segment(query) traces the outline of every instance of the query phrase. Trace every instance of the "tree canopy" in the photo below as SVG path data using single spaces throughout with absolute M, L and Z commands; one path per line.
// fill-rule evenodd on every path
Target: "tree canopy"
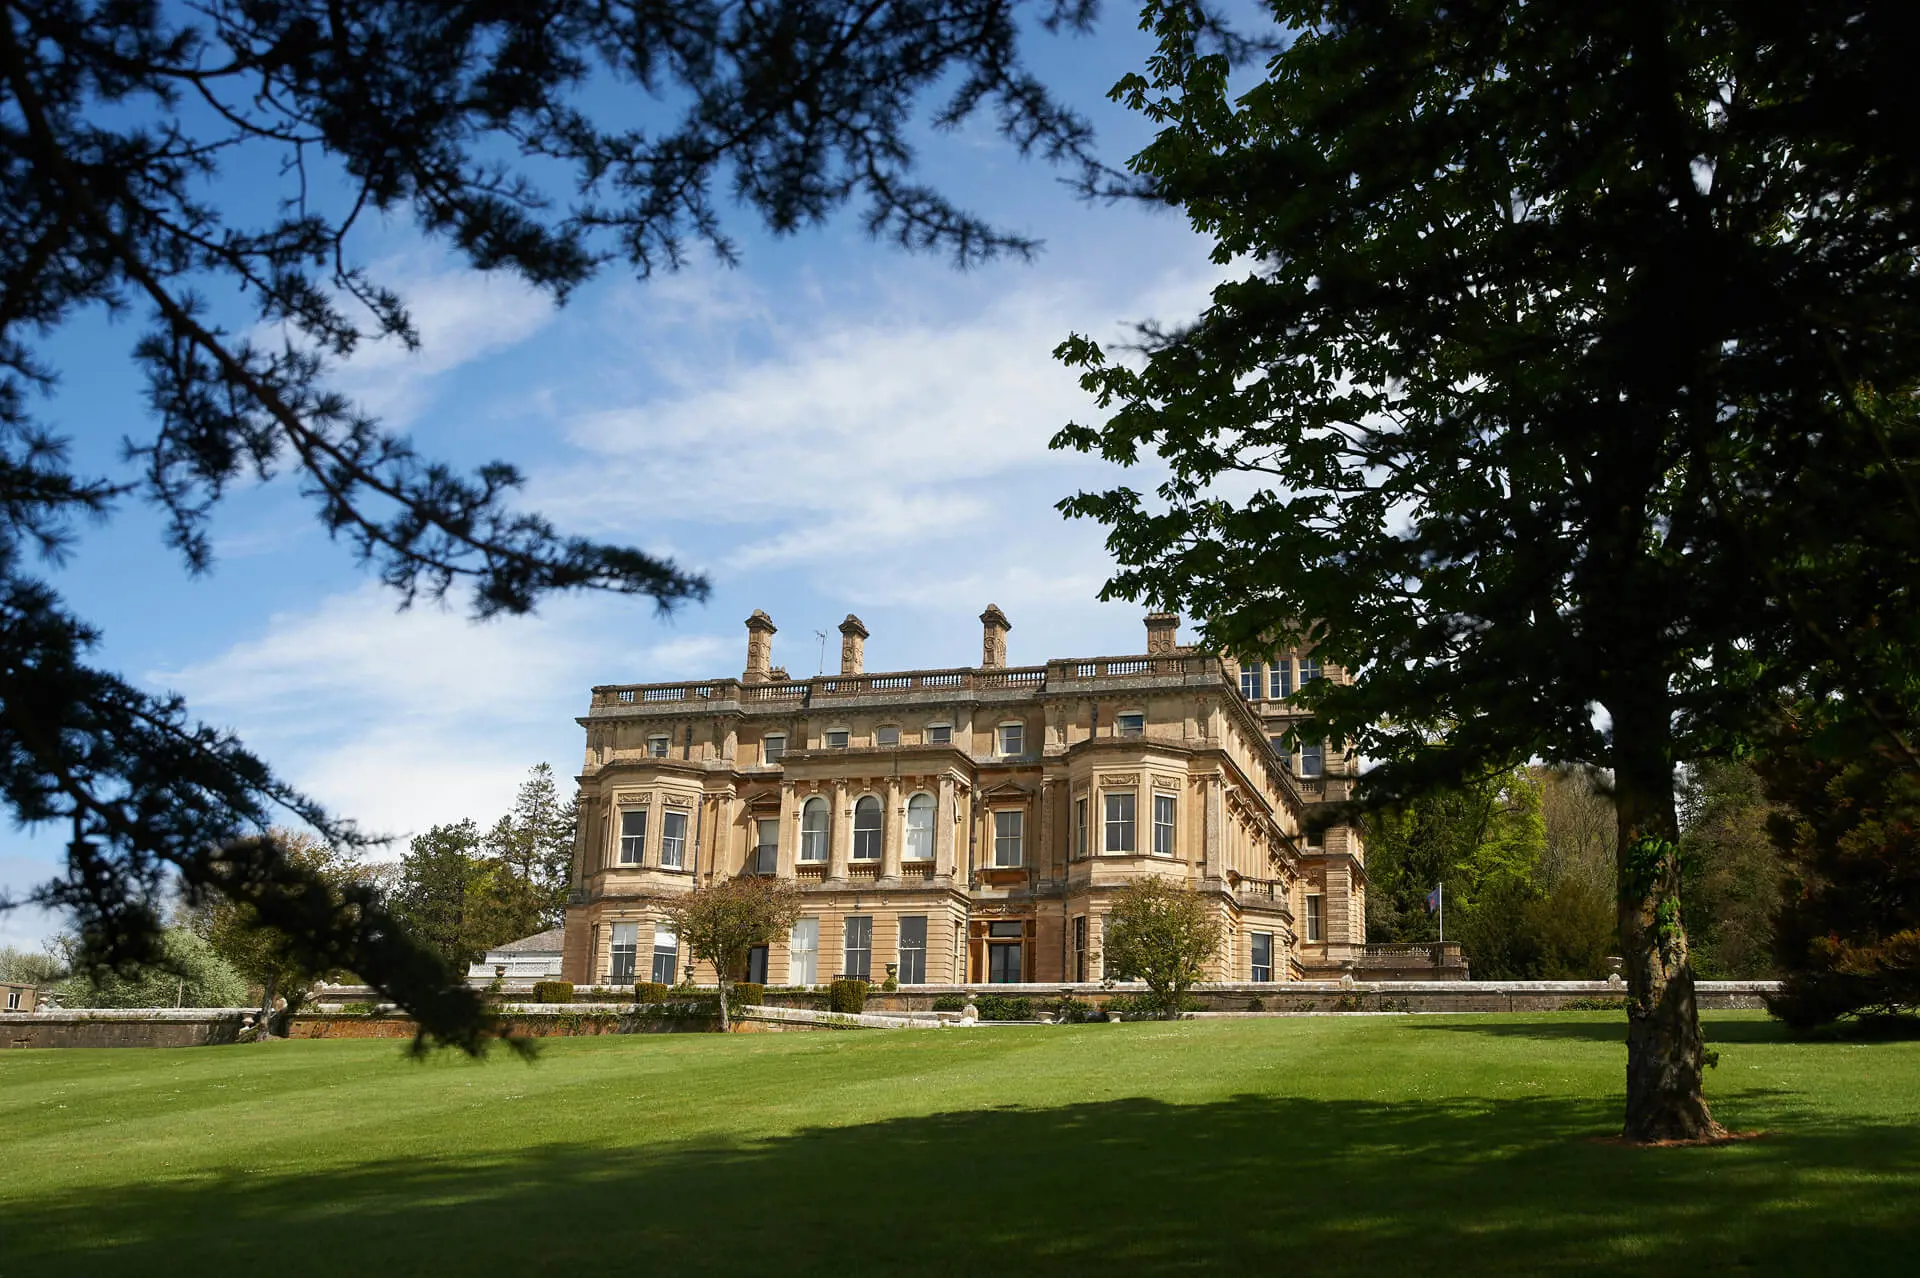
M 668 606 L 706 594 L 706 580 L 655 554 L 568 536 L 513 501 L 520 473 L 501 462 L 464 474 L 417 451 L 328 385 L 338 363 L 369 341 L 417 342 L 404 299 L 357 261 L 355 228 L 374 215 L 404 220 L 483 270 L 511 271 L 559 298 L 615 261 L 643 275 L 678 265 L 697 244 L 732 257 L 725 207 L 737 203 L 779 234 L 799 230 L 854 202 L 873 235 L 969 263 L 1034 247 L 915 178 L 915 122 L 951 127 L 982 111 L 1014 149 L 1075 166 L 1091 163 L 1088 128 L 1025 68 L 1019 48 L 1023 16 L 1055 29 L 1086 26 L 1090 0 L 692 1 L 640 7 L 575 0 L 215 0 L 189 5 L 93 0 L 10 0 L 0 8 L 0 793 L 18 821 L 68 830 L 66 872 L 32 899 L 75 916 L 88 962 L 126 967 L 160 957 L 160 905 L 170 879 L 247 904 L 268 925 L 305 939 L 313 963 L 348 965 L 412 1012 L 429 1035 L 475 1049 L 485 1036 L 484 1012 L 368 893 L 334 904 L 265 831 L 288 821 L 346 847 L 357 832 L 280 780 L 233 736 L 199 725 L 181 700 L 153 696 L 88 659 L 98 636 L 37 570 L 34 558 L 57 559 L 79 523 L 141 497 L 163 510 L 170 540 L 192 572 L 211 566 L 214 510 L 234 483 L 290 472 L 325 526 L 405 601 L 464 590 L 476 615 L 526 611 L 553 590 L 602 589 Z M 63 325 L 104 310 L 142 325 L 132 353 L 146 384 L 148 423 L 129 432 L 125 474 L 83 474 L 40 410 L 62 372 L 46 352 Z
M 767 876 L 736 876 L 678 898 L 664 907 L 664 915 L 692 957 L 715 966 L 719 995 L 720 1027 L 724 1031 L 730 1027 L 729 999 L 733 983 L 744 975 L 752 948 L 784 938 L 802 913 L 800 891 L 791 883 Z
M 1816 664 L 1839 696 L 1915 683 L 1911 563 L 1916 562 L 1920 294 L 1913 253 L 1920 222 L 1919 105 L 1901 84 L 1914 49 L 1903 6 L 1866 0 L 1831 4 L 1669 2 L 1583 8 L 1485 0 L 1450 5 L 1273 3 L 1291 42 L 1242 93 L 1178 7 L 1148 2 L 1158 53 L 1115 94 L 1161 127 L 1133 164 L 1141 192 L 1183 209 L 1228 277 L 1192 324 L 1146 330 L 1143 360 L 1119 360 L 1079 335 L 1059 350 L 1110 416 L 1062 431 L 1056 443 L 1161 472 L 1151 494 L 1124 487 L 1072 497 L 1063 508 L 1104 522 L 1120 568 L 1105 591 L 1204 617 L 1207 642 L 1252 655 L 1307 639 L 1359 677 L 1307 690 L 1310 735 L 1348 739 L 1378 762 L 1361 793 L 1379 803 L 1535 759 L 1608 768 L 1617 802 L 1620 942 L 1630 984 L 1626 1134 L 1643 1139 L 1711 1136 L 1676 853 L 1675 767 L 1751 735 Z M 1875 722 L 1914 757 L 1894 714 Z

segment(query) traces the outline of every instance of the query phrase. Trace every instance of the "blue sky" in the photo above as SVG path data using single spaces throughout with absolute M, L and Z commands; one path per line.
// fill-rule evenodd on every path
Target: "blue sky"
M 711 575 L 713 598 L 662 620 L 648 602 L 576 596 L 548 601 L 535 616 L 470 623 L 459 600 L 402 611 L 326 534 L 287 478 L 238 490 L 217 512 L 213 571 L 189 578 L 150 507 L 129 501 L 109 524 L 84 530 L 68 562 L 46 569 L 76 610 L 103 630 L 99 660 L 153 689 L 182 692 L 203 720 L 235 730 L 295 784 L 367 827 L 402 838 L 441 821 L 497 817 L 528 767 L 544 760 L 570 778 L 584 746 L 576 723 L 592 684 L 739 673 L 744 660 L 743 618 L 757 606 L 776 620 L 775 661 L 800 676 L 819 666 L 820 642 L 851 611 L 867 622 L 869 670 L 975 662 L 980 610 L 995 601 L 1011 616 L 1010 660 L 1139 651 L 1141 608 L 1094 599 L 1110 567 L 1096 526 L 1062 521 L 1053 503 L 1118 474 L 1097 461 L 1049 453 L 1045 442 L 1066 420 L 1095 413 L 1050 349 L 1071 330 L 1116 338 L 1132 320 L 1192 316 L 1218 274 L 1203 242 L 1171 214 L 1085 204 L 980 124 L 926 140 L 926 174 L 974 208 L 1047 243 L 1036 262 L 1003 261 L 966 273 L 868 241 L 852 217 L 779 241 L 738 217 L 739 268 L 707 262 L 642 283 L 613 268 L 560 309 L 511 278 L 479 276 L 398 222 L 370 229 L 360 253 L 410 301 L 422 349 L 369 348 L 336 381 L 431 454 L 468 465 L 505 457 L 529 476 L 524 502 L 569 531 L 661 551 Z M 118 441 L 149 430 L 128 350 L 139 326 L 92 317 L 61 331 L 51 348 L 65 379 L 46 415 L 72 437 L 81 463 L 119 474 Z M 1093 38 L 1038 37 L 1034 59 L 1048 80 L 1095 119 L 1108 158 L 1122 160 L 1148 136 L 1144 124 L 1103 101 L 1108 85 L 1143 62 L 1148 44 L 1118 8 Z M 18 894 L 57 870 L 58 832 L 11 829 L 0 835 L 0 885 Z M 0 915 L 0 943 L 38 944 L 61 920 L 23 909 Z

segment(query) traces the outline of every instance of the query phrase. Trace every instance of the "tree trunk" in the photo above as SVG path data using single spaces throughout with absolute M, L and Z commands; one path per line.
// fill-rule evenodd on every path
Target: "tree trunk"
M 272 1021 L 274 1000 L 277 983 L 277 976 L 269 973 L 263 981 L 263 1000 L 260 1014 L 257 1024 L 255 1037 L 259 1042 L 273 1036 Z
M 1618 837 L 1618 928 L 1628 987 L 1626 1114 L 1623 1135 L 1633 1141 L 1692 1140 L 1722 1135 L 1702 1096 L 1702 1076 L 1706 1054 L 1699 1022 L 1679 892 L 1678 829 L 1664 715 L 1614 720 Z
M 722 1033 L 730 1031 L 729 1001 L 730 983 L 723 975 L 719 975 L 717 979 L 719 995 L 720 1028 Z

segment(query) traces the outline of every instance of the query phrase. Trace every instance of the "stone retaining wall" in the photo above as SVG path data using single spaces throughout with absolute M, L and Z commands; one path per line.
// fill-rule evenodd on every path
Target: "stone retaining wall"
M 217 1009 L 109 1009 L 41 1011 L 0 1016 L 0 1048 L 191 1047 L 234 1043 L 245 1023 L 258 1013 L 253 1008 L 225 1008 Z

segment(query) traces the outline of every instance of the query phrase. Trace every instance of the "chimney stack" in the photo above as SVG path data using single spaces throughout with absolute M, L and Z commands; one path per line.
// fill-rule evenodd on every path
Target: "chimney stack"
M 1007 633 L 1011 628 L 1011 623 L 996 604 L 989 604 L 980 617 L 983 627 L 983 655 L 981 664 L 983 668 L 994 669 L 1006 667 L 1007 653 Z
M 870 634 L 857 615 L 849 614 L 838 629 L 843 636 L 841 654 L 841 675 L 859 675 L 863 673 L 864 659 L 864 639 Z
M 1147 614 L 1145 621 L 1147 633 L 1147 652 L 1149 656 L 1168 656 L 1174 654 L 1177 644 L 1177 633 L 1180 622 L 1179 614 L 1170 612 L 1156 612 Z
M 776 632 L 776 628 L 767 613 L 757 608 L 745 622 L 748 632 L 747 662 L 742 682 L 749 685 L 769 682 L 772 637 Z

